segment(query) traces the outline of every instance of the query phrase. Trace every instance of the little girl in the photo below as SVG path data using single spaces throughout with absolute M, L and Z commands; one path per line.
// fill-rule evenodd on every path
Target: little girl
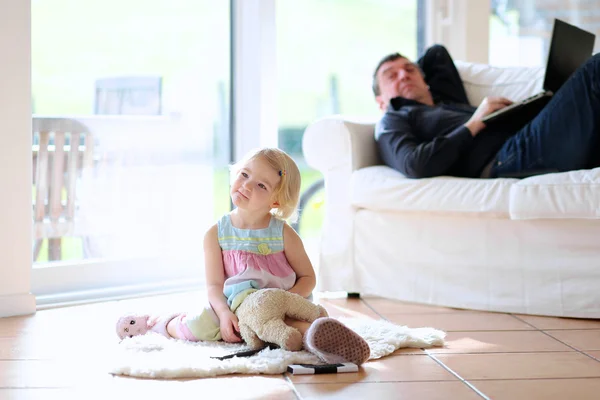
M 301 176 L 297 166 L 291 157 L 281 150 L 274 148 L 263 148 L 249 153 L 231 168 L 231 188 L 230 193 L 235 209 L 224 216 L 206 232 L 204 239 L 205 266 L 209 306 L 200 315 L 183 313 L 153 318 L 146 316 L 124 316 L 116 324 L 120 338 L 146 333 L 149 329 L 169 337 L 194 341 L 207 340 L 241 341 L 235 310 L 247 295 L 261 288 L 280 288 L 309 298 L 316 284 L 315 273 L 299 235 L 284 221 L 294 214 L 299 200 Z M 361 364 L 369 358 L 369 346 L 363 339 L 337 320 L 330 318 L 319 318 L 311 324 L 303 321 L 286 320 L 287 324 L 298 329 L 304 336 L 305 348 L 329 363 L 350 362 Z

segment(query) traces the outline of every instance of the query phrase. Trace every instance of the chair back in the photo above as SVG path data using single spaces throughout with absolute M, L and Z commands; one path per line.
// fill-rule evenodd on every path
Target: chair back
M 82 169 L 93 165 L 93 138 L 88 129 L 82 123 L 66 118 L 33 118 L 33 176 L 35 191 L 35 199 L 33 207 L 35 239 L 40 240 L 46 238 L 58 238 L 72 233 L 76 207 L 76 185 Z

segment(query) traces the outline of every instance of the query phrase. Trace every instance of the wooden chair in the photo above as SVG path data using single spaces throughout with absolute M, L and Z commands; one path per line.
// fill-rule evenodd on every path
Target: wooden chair
M 33 256 L 34 262 L 38 258 L 43 240 L 48 238 L 48 261 L 61 260 L 62 237 L 76 235 L 76 223 L 75 218 L 77 206 L 76 189 L 77 182 L 83 168 L 93 167 L 93 138 L 86 126 L 76 121 L 65 118 L 41 118 L 33 117 L 33 177 L 35 188 L 35 200 L 33 205 L 34 223 L 34 235 Z

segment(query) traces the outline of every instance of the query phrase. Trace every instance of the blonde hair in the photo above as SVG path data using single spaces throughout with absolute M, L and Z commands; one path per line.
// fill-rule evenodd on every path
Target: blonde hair
M 285 152 L 277 148 L 259 148 L 249 152 L 239 161 L 231 166 L 231 181 L 235 180 L 238 173 L 246 164 L 256 159 L 261 159 L 267 162 L 274 170 L 278 172 L 281 178 L 274 190 L 273 196 L 274 200 L 280 206 L 271 210 L 271 214 L 280 219 L 294 221 L 297 217 L 296 209 L 299 201 L 300 194 L 301 176 L 297 165 L 293 159 Z

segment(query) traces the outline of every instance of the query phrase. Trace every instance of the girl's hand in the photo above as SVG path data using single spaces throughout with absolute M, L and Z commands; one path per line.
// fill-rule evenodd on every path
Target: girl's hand
M 222 338 L 225 342 L 234 343 L 242 341 L 239 335 L 238 336 L 239 331 L 238 320 L 237 316 L 233 312 L 229 311 L 219 315 L 220 325 L 220 330 Z

